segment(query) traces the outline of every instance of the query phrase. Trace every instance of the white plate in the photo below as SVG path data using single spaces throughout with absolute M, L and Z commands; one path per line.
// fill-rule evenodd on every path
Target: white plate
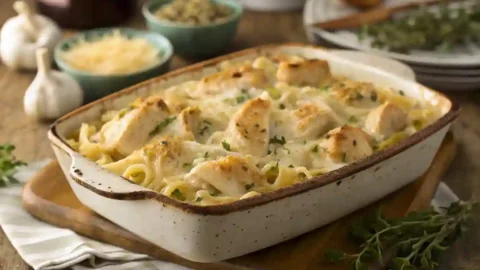
M 352 61 L 357 62 L 374 67 L 384 70 L 388 72 L 393 73 L 405 79 L 415 81 L 415 72 L 408 66 L 398 61 L 376 55 L 370 54 L 364 52 L 348 50 L 330 50 L 333 54 Z
M 438 68 L 426 66 L 412 65 L 411 65 L 411 68 L 416 72 L 417 72 L 434 75 L 458 76 L 467 77 L 480 77 L 480 68 L 476 69 L 460 69 Z
M 356 35 L 350 31 L 329 32 L 324 30 L 306 26 L 312 23 L 325 21 L 349 15 L 359 11 L 349 6 L 340 0 L 308 0 L 304 9 L 304 23 L 307 34 L 312 42 L 318 43 L 321 39 L 342 48 L 354 49 L 373 53 L 403 61 L 412 64 L 416 64 L 447 67 L 469 67 L 480 66 L 480 48 L 473 46 L 458 47 L 455 51 L 448 53 L 444 53 L 420 51 L 416 51 L 411 54 L 405 54 L 390 52 L 383 50 L 372 48 L 367 43 L 359 41 Z M 412 0 L 386 0 L 385 5 L 390 6 L 403 4 L 409 2 L 421 2 Z
M 455 78 L 442 76 L 427 75 L 419 73 L 417 73 L 417 81 L 423 84 L 436 90 L 445 91 L 469 91 L 480 90 L 480 81 L 470 81 L 462 79 Z

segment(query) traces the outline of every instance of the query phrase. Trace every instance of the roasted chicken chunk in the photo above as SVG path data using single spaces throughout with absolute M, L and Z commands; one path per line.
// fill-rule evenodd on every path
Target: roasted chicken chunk
M 353 162 L 371 155 L 373 152 L 371 144 L 371 137 L 361 129 L 352 126 L 344 125 L 344 126 L 336 128 L 328 132 L 326 136 L 326 140 L 320 145 L 325 148 L 329 159 L 336 163 L 346 163 Z
M 152 128 L 166 119 L 170 114 L 169 108 L 161 98 L 153 96 L 144 100 L 135 102 L 133 107 L 130 110 L 106 123 L 102 128 L 100 132 L 100 137 L 103 143 L 109 148 L 117 151 L 121 154 L 126 156 L 135 150 L 141 148 L 151 137 Z
M 407 115 L 401 108 L 396 105 L 389 102 L 387 102 L 372 111 L 368 114 L 365 124 L 365 127 L 368 132 L 386 137 L 388 137 L 393 134 L 402 130 L 406 127 L 407 123 Z
M 327 61 L 316 59 L 301 61 L 289 62 L 280 62 L 277 72 L 276 77 L 278 81 L 293 85 L 301 85 L 318 86 L 325 80 L 330 77 L 330 71 L 329 66 Z

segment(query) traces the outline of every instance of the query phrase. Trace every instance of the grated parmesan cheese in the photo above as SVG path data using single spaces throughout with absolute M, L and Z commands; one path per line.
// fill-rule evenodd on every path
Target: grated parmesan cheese
M 96 74 L 104 75 L 121 74 L 126 74 L 135 72 L 149 68 L 159 62 L 159 50 L 156 48 L 145 39 L 139 38 L 128 38 L 124 36 L 118 31 L 114 31 L 111 35 L 106 35 L 99 39 L 94 41 L 88 41 L 82 40 L 69 50 L 62 54 L 62 58 L 70 65 L 74 68 Z

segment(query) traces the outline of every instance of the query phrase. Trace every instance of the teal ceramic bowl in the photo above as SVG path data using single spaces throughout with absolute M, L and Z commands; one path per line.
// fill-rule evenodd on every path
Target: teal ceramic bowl
M 168 39 L 157 33 L 155 33 L 127 28 L 103 28 L 83 32 L 62 41 L 55 47 L 54 54 L 54 58 L 57 65 L 60 69 L 71 76 L 78 81 L 84 91 L 85 101 L 89 102 L 110 94 L 117 91 L 137 83 L 162 74 L 168 71 L 173 53 L 173 47 Z M 62 53 L 67 51 L 74 47 L 80 40 L 92 41 L 100 38 L 105 35 L 118 30 L 123 35 L 129 38 L 144 38 L 154 46 L 159 49 L 159 62 L 155 65 L 146 69 L 138 71 L 133 73 L 113 75 L 102 75 L 91 73 L 77 69 L 73 67 L 63 60 Z
M 143 4 L 142 12 L 149 30 L 155 32 L 162 34 L 170 40 L 175 48 L 175 52 L 181 55 L 192 57 L 201 58 L 213 56 L 217 55 L 223 52 L 233 39 L 236 33 L 239 21 L 243 12 L 242 6 L 239 2 L 232 0 L 213 0 L 214 2 L 228 6 L 232 9 L 232 14 L 225 21 L 204 25 L 196 26 L 192 26 L 159 19 L 154 14 L 161 6 L 172 2 L 172 0 L 152 0 Z

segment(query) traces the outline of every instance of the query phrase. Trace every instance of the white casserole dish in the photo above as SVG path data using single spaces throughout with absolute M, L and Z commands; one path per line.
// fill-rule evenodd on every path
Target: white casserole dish
M 308 45 L 289 44 L 266 46 L 241 51 L 178 70 L 136 85 L 87 105 L 59 119 L 50 129 L 49 136 L 58 160 L 74 192 L 81 202 L 104 217 L 160 247 L 189 260 L 200 262 L 220 261 L 255 251 L 289 239 L 317 228 L 352 212 L 398 189 L 423 174 L 429 166 L 451 123 L 458 116 L 459 108 L 443 95 L 418 84 L 381 70 L 340 58 L 321 48 Z M 422 97 L 437 105 L 443 116 L 434 123 L 394 146 L 359 161 L 306 182 L 266 194 L 224 205 L 204 206 L 192 205 L 175 200 L 130 182 L 107 171 L 71 149 L 64 138 L 83 123 L 98 119 L 105 110 L 122 108 L 138 97 L 152 95 L 154 90 L 162 89 L 186 80 L 197 79 L 217 71 L 218 66 L 223 60 L 242 61 L 274 52 L 296 54 L 309 58 L 319 58 L 328 60 L 333 74 L 346 76 L 355 80 L 370 81 L 380 86 L 388 86 L 403 90 L 407 96 Z

